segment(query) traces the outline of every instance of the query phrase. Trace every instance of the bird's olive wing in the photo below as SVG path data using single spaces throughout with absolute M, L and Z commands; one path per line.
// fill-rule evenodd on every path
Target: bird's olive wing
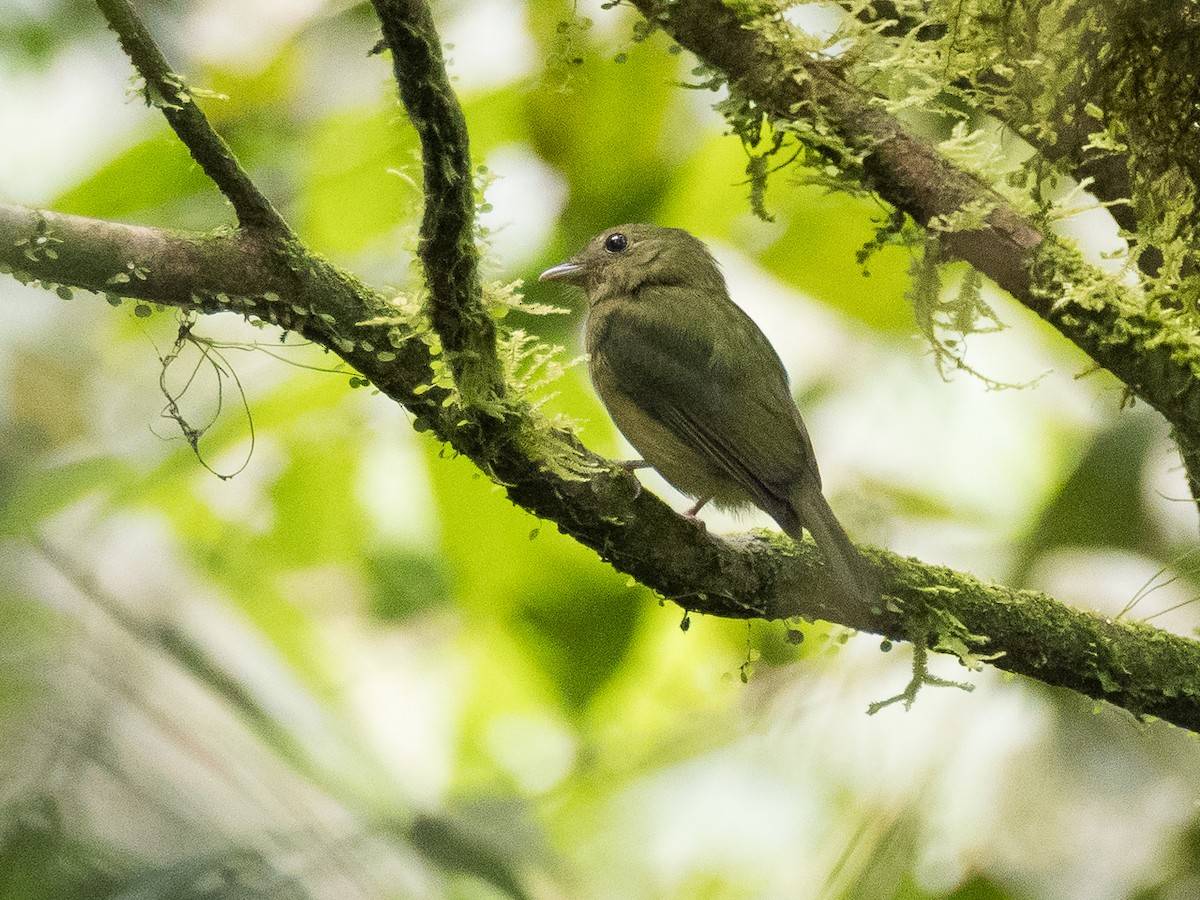
M 704 315 L 712 310 L 691 308 L 687 302 L 662 302 L 669 298 L 640 296 L 637 301 L 605 316 L 593 350 L 618 390 L 648 415 L 664 425 L 768 509 L 786 500 L 798 483 L 820 483 L 811 444 L 789 392 L 782 364 L 757 326 L 729 300 L 719 316 Z

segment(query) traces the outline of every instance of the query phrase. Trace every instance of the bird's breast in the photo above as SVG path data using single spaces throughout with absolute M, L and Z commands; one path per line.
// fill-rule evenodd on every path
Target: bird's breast
M 713 498 L 718 505 L 725 507 L 739 507 L 753 502 L 743 489 L 699 450 L 681 439 L 642 405 L 621 390 L 601 347 L 589 356 L 589 371 L 595 389 L 618 428 L 643 459 L 679 491 L 693 497 Z

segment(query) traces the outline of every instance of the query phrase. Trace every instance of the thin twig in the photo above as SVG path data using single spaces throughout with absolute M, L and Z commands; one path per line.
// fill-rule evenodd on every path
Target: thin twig
M 129 0 L 95 0 L 144 83 L 142 91 L 148 105 L 157 106 L 197 163 L 231 203 L 242 226 L 271 229 L 281 236 L 290 236 L 291 232 L 283 218 L 251 180 L 223 139 L 219 136 L 197 104 L 195 96 L 181 75 L 172 70 Z

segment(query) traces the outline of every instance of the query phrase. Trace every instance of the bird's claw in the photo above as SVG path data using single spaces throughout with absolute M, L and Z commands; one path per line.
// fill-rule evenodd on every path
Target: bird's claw
M 650 467 L 649 463 L 642 459 L 635 459 L 631 460 L 622 460 L 616 461 L 616 466 L 631 475 L 637 469 Z M 632 499 L 635 500 L 639 497 L 642 491 L 642 485 L 639 479 L 634 478 L 634 493 Z

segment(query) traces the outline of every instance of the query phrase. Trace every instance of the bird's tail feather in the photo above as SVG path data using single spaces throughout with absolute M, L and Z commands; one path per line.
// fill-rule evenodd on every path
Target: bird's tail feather
M 792 498 L 793 511 L 800 524 L 809 531 L 818 547 L 822 552 L 830 569 L 833 582 L 846 596 L 860 604 L 861 608 L 869 611 L 877 602 L 880 596 L 880 589 L 877 578 L 845 532 L 818 487 L 807 486 L 796 491 Z M 788 534 L 798 540 L 800 535 L 798 527 L 795 534 Z

